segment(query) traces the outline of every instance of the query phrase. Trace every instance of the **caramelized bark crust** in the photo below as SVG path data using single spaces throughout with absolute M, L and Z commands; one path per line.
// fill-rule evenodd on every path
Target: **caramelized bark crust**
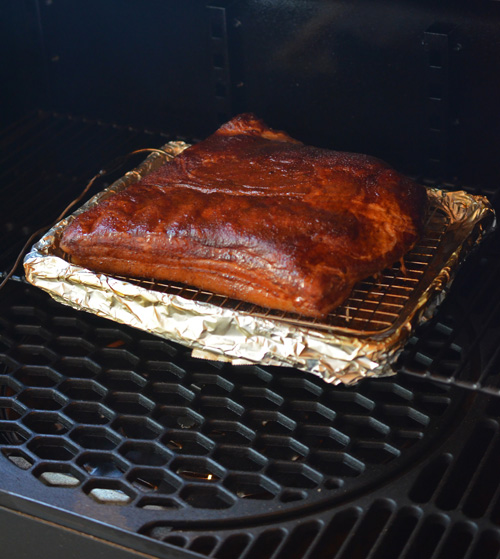
M 282 132 L 273 130 L 251 115 L 239 115 L 205 140 L 193 146 L 137 183 L 79 215 L 65 230 L 60 247 L 72 257 L 72 261 L 93 270 L 112 274 L 177 281 L 263 306 L 313 316 L 324 316 L 345 299 L 356 282 L 393 264 L 413 246 L 421 233 L 427 203 L 425 189 L 399 174 L 385 163 L 372 157 L 306 146 Z

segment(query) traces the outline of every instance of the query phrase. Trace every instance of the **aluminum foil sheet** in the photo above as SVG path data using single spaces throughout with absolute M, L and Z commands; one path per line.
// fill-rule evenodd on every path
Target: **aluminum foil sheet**
M 182 290 L 158 289 L 154 284 L 96 273 L 70 263 L 58 247 L 62 230 L 76 215 L 113 193 L 125 188 L 185 149 L 188 145 L 182 142 L 171 142 L 151 154 L 142 164 L 93 198 L 72 215 L 57 224 L 34 245 L 23 261 L 28 282 L 46 291 L 57 301 L 191 347 L 195 357 L 228 361 L 234 364 L 251 364 L 290 366 L 318 375 L 330 383 L 352 384 L 365 377 L 386 376 L 394 373 L 393 365 L 415 326 L 430 317 L 445 295 L 459 266 L 467 255 L 495 225 L 495 216 L 486 198 L 469 194 L 463 191 L 452 192 L 436 189 L 428 189 L 432 209 L 443 217 L 438 224 L 439 239 L 433 253 L 391 325 L 380 329 L 372 329 L 369 322 L 361 328 L 351 321 L 347 307 L 343 323 L 319 324 L 291 317 L 244 310 L 239 305 L 215 304 L 217 297 L 184 296 Z

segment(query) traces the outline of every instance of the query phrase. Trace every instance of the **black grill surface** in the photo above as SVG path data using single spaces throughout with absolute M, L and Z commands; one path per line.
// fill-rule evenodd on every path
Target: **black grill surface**
M 171 546 L 219 559 L 394 558 L 496 557 L 500 551 L 499 398 L 483 393 L 497 394 L 500 284 L 497 239 L 492 238 L 470 259 L 435 318 L 417 331 L 401 358 L 396 377 L 364 381 L 352 388 L 330 386 L 316 377 L 293 369 L 230 365 L 193 359 L 186 348 L 56 303 L 48 295 L 19 281 L 10 281 L 0 295 L 0 490 L 37 503 L 52 520 L 96 534 L 109 528 L 127 536 L 129 545 L 140 550 L 144 542 L 156 540 L 167 557 Z M 56 215 L 83 186 L 86 180 L 115 157 L 138 147 L 157 147 L 170 138 L 54 115 L 40 114 L 5 133 L 2 140 L 14 150 L 2 184 L 10 210 L 1 248 L 5 270 L 21 237 Z M 47 170 L 43 158 L 52 151 L 62 164 Z M 31 163 L 18 166 L 24 149 Z M 40 157 L 32 151 L 43 138 Z M 36 128 L 37 143 L 27 137 Z

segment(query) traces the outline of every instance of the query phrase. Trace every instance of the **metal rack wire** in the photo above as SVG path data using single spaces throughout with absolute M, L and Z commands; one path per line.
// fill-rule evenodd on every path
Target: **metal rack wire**
M 426 286 L 422 285 L 422 278 L 436 257 L 442 239 L 446 232 L 450 222 L 449 217 L 441 210 L 433 208 L 429 214 L 425 228 L 424 235 L 414 249 L 407 254 L 402 262 L 382 271 L 378 276 L 369 278 L 358 283 L 347 300 L 324 319 L 312 318 L 276 310 L 264 308 L 210 292 L 177 283 L 120 277 L 125 281 L 163 293 L 167 293 L 191 300 L 213 304 L 220 307 L 261 317 L 286 322 L 294 326 L 310 328 L 332 333 L 341 333 L 357 336 L 380 334 L 390 331 L 410 312 L 409 305 Z

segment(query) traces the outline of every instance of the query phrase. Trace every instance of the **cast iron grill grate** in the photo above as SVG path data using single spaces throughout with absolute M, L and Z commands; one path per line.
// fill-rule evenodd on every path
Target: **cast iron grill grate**
M 498 369 L 500 350 L 498 345 L 500 302 L 500 257 L 498 241 L 498 232 L 484 242 L 480 251 L 472 256 L 453 286 L 450 295 L 443 303 L 441 312 L 455 312 L 459 317 L 453 329 L 440 323 L 440 314 L 421 329 L 422 335 L 410 341 L 400 362 L 400 371 L 407 374 L 450 385 L 454 385 L 474 391 L 499 396 L 500 392 Z M 472 341 L 461 363 L 457 368 L 452 360 L 448 363 L 448 355 L 453 353 L 457 346 L 457 340 L 462 336 L 468 336 Z M 480 363 L 479 367 L 470 369 L 469 365 L 474 358 Z
M 22 474 L 45 488 L 48 501 L 53 493 L 70 511 L 74 491 L 88 499 L 88 510 L 118 506 L 140 534 L 216 558 L 235 557 L 256 558 L 349 557 L 442 557 L 435 550 L 464 552 L 463 557 L 481 557 L 480 552 L 500 546 L 500 490 L 495 467 L 499 454 L 498 398 L 482 406 L 478 395 L 404 376 L 366 381 L 354 388 L 333 387 L 294 370 L 251 367 L 239 368 L 192 359 L 186 349 L 58 304 L 33 287 L 11 282 L 1 300 L 0 453 Z M 463 365 L 467 340 L 460 339 L 444 368 Z M 443 315 L 437 331 L 451 332 L 458 317 Z M 473 356 L 468 365 L 479 366 Z M 437 337 L 433 345 L 446 341 Z
M 116 498 L 139 508 L 189 509 L 192 520 L 208 509 L 231 509 L 231 515 L 254 515 L 264 501 L 294 508 L 296 502 L 320 502 L 373 483 L 405 457 L 452 405 L 447 389 L 437 390 L 431 384 L 423 385 L 417 395 L 410 384 L 384 380 L 364 384 L 357 390 L 339 390 L 294 370 L 275 370 L 252 366 L 233 368 L 228 365 L 191 359 L 188 350 L 58 305 L 33 288 L 15 285 L 23 302 L 4 307 L 2 314 L 2 361 L 6 370 L 0 378 L 2 389 L 2 431 L 4 455 L 21 449 L 23 458 L 33 463 L 33 474 L 47 484 L 53 479 L 81 486 L 81 490 L 98 501 Z M 459 349 L 454 358 L 461 359 Z

